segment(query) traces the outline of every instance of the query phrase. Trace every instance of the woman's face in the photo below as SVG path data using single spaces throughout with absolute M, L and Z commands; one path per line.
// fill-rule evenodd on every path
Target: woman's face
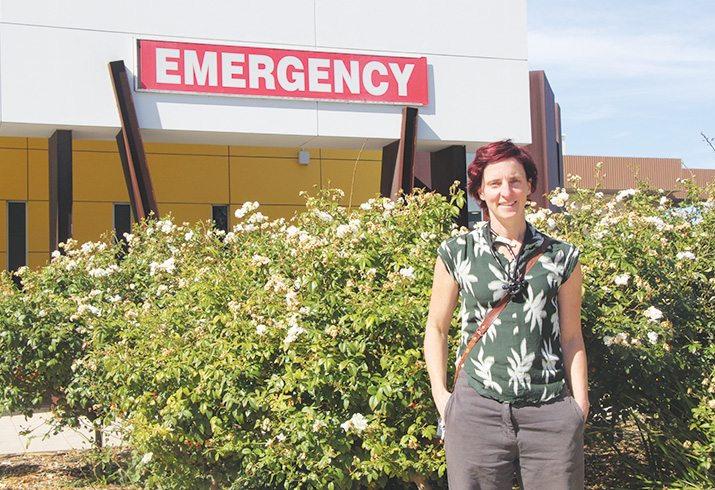
M 486 204 L 490 214 L 490 219 L 495 219 L 505 223 L 514 220 L 524 220 L 526 201 L 531 189 L 531 182 L 527 178 L 523 165 L 514 157 L 489 164 L 485 167 L 482 179 L 482 184 L 479 190 L 479 196 Z

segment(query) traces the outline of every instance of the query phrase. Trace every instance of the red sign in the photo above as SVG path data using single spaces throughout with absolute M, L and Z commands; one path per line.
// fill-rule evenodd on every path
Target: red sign
M 408 58 L 260 48 L 240 46 L 216 45 L 140 40 L 138 90 L 230 95 L 267 98 L 281 98 L 416 105 L 428 105 L 428 82 L 426 58 Z

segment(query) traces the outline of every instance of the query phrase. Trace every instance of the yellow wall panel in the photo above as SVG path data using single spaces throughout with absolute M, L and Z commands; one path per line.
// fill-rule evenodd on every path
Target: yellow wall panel
M 40 252 L 49 253 L 49 203 L 46 201 L 28 201 L 27 210 L 27 232 L 28 242 L 27 244 L 29 252 Z
M 358 150 L 325 149 L 319 150 L 322 160 L 349 160 L 354 163 L 359 157 L 360 161 L 375 161 L 382 162 L 382 152 L 373 150 L 363 150 L 362 153 Z
M 229 172 L 228 159 L 224 157 L 184 155 L 165 155 L 151 154 L 147 157 L 153 185 L 157 202 L 194 203 L 227 204 L 229 200 Z
M 0 252 L 0 272 L 8 270 L 7 269 L 7 258 L 5 252 Z
M 28 157 L 29 187 L 29 200 L 49 200 L 49 188 L 48 151 L 40 150 L 28 150 Z
M 0 137 L 0 148 L 26 149 L 28 144 L 28 139 L 21 137 Z
M 27 138 L 27 147 L 30 149 L 42 149 L 47 150 L 49 146 L 49 140 L 44 138 Z
M 73 151 L 89 151 L 118 153 L 118 149 L 116 141 L 96 140 L 72 140 L 72 147 Z
M 129 198 L 122 166 L 118 153 L 88 152 L 73 152 L 73 193 L 75 201 L 129 202 Z
M 0 149 L 0 198 L 7 200 L 27 200 L 27 149 Z
M 161 217 L 166 217 L 171 213 L 173 224 L 180 225 L 186 222 L 192 226 L 198 222 L 205 222 L 211 219 L 212 215 L 212 209 L 210 204 L 180 204 L 174 203 L 168 204 L 158 203 L 159 210 Z
M 264 147 L 230 146 L 230 156 L 258 157 L 279 158 L 284 158 L 292 161 L 296 163 L 298 162 L 298 155 L 302 148 L 286 148 Z M 311 161 L 320 157 L 320 151 L 315 149 L 305 149 L 310 152 Z
M 111 231 L 113 228 L 113 203 L 79 202 L 75 202 L 73 206 L 73 238 L 77 240 L 80 244 L 90 241 L 98 241 L 104 233 Z
M 300 205 L 304 204 L 304 199 L 299 196 L 299 191 L 315 192 L 314 186 L 320 185 L 320 166 L 319 161 L 312 162 L 308 165 L 300 165 L 297 161 L 275 158 L 259 158 L 231 157 L 231 195 L 232 203 L 242 203 L 246 201 L 257 201 L 261 204 L 279 204 Z
M 50 256 L 48 252 L 29 252 L 27 257 L 28 263 L 27 265 L 32 269 L 35 269 L 46 266 L 49 262 Z
M 354 207 L 374 197 L 380 192 L 381 162 L 363 161 L 358 162 L 356 170 L 354 162 L 334 160 L 322 160 L 322 188 L 339 188 L 346 194 L 340 204 L 347 205 L 351 203 Z M 351 188 L 353 194 L 350 200 Z M 355 182 L 353 183 L 353 172 Z
M 7 206 L 6 201 L 2 200 L 0 203 L 0 252 L 5 253 L 7 249 L 7 226 L 6 222 L 7 216 Z M 7 264 L 3 260 L 0 264 L 0 270 L 5 269 Z
M 224 156 L 228 156 L 229 152 L 229 147 L 225 145 L 206 145 L 184 144 L 158 143 L 144 143 L 145 152 L 148 154 L 167 154 L 190 155 L 201 155 Z

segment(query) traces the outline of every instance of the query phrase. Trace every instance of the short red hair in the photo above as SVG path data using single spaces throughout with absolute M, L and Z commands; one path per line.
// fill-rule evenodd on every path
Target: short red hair
M 533 158 L 527 150 L 515 144 L 509 139 L 483 145 L 477 151 L 474 159 L 467 169 L 468 179 L 467 191 L 469 195 L 475 199 L 483 211 L 487 211 L 486 203 L 483 202 L 479 196 L 479 190 L 481 189 L 483 176 L 485 168 L 490 164 L 513 158 L 520 162 L 524 168 L 527 179 L 530 180 L 531 192 L 535 192 L 538 175 L 538 171 Z

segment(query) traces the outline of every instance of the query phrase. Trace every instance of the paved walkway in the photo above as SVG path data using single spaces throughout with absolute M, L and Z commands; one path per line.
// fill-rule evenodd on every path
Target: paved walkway
M 6 413 L 0 416 L 0 454 L 20 454 L 36 452 L 52 452 L 88 449 L 92 447 L 93 429 L 86 427 L 75 429 L 66 429 L 57 434 L 52 434 L 48 421 L 51 415 L 47 409 L 36 412 L 31 418 L 26 418 L 22 415 L 13 415 Z M 105 445 L 119 444 L 118 438 L 110 436 L 105 436 Z

